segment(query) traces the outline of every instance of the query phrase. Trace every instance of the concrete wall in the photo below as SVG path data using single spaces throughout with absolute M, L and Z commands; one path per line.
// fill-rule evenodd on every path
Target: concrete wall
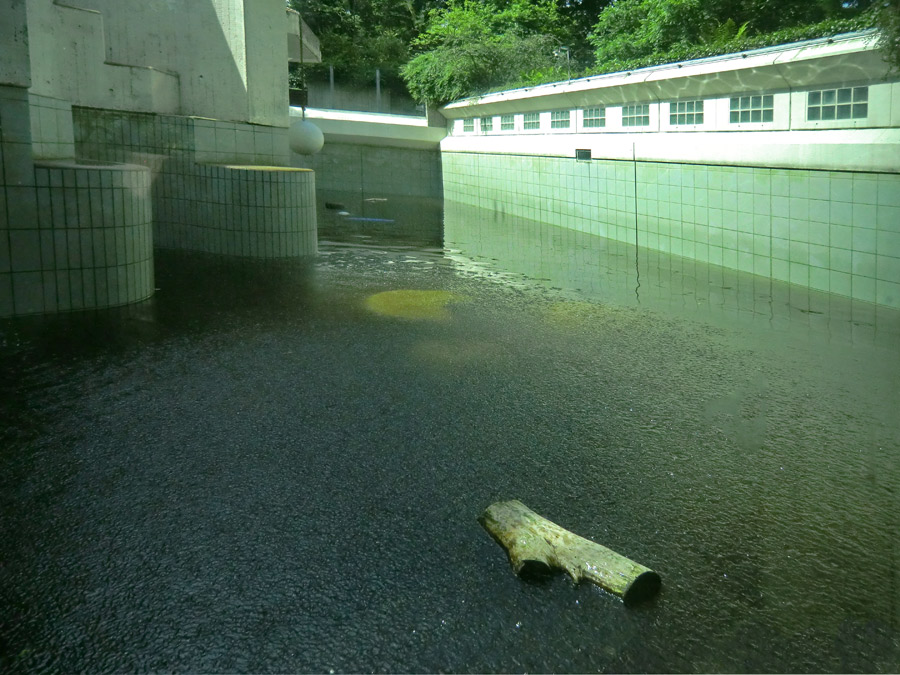
M 20 206 L 8 221 L 8 228 L 0 238 L 0 316 L 110 307 L 140 301 L 152 295 L 153 285 L 150 173 L 146 168 L 134 166 L 85 166 L 70 162 L 41 163 L 35 167 L 33 185 L 22 187 L 15 198 Z
M 34 93 L 68 100 L 78 105 L 108 109 L 172 113 L 287 127 L 287 28 L 284 3 L 279 0 L 255 0 L 246 7 L 243 0 L 196 0 L 188 7 L 165 0 L 28 0 L 28 22 L 32 33 L 31 67 L 34 74 Z
M 290 62 L 299 63 L 321 63 L 321 51 L 319 39 L 302 19 L 297 11 L 289 9 L 287 13 L 287 29 L 288 37 L 287 42 L 288 58 Z
M 151 110 L 166 113 L 177 113 L 180 109 L 179 79 L 176 73 L 151 67 L 147 64 L 132 60 L 112 61 L 108 56 L 106 24 L 109 18 L 92 9 L 52 0 L 28 0 L 27 4 L 33 93 L 69 101 L 74 104 L 102 108 L 129 110 Z
M 378 97 L 373 75 L 372 82 L 362 86 L 355 85 L 351 86 L 335 83 L 334 88 L 327 82 L 310 82 L 308 86 L 308 105 L 313 108 L 370 112 L 392 114 L 425 116 L 419 111 L 416 103 L 404 92 L 395 93 L 383 86 Z
M 579 289 L 578 297 L 591 296 L 622 305 L 640 304 L 642 308 L 672 309 L 680 316 L 691 313 L 713 323 L 733 328 L 736 320 L 763 324 L 767 330 L 795 325 L 808 326 L 835 339 L 864 344 L 878 344 L 894 350 L 896 333 L 884 329 L 884 323 L 895 323 L 895 312 L 867 302 L 847 302 L 845 298 L 707 263 L 585 233 L 514 216 L 499 216 L 492 212 L 451 201 L 444 204 L 443 233 L 444 255 L 464 273 L 473 276 L 496 275 L 496 262 L 486 265 L 486 261 L 502 261 L 503 272 L 526 276 L 530 282 L 556 289 Z
M 489 115 L 452 120 L 449 137 L 442 145 L 443 150 L 574 157 L 576 149 L 590 150 L 592 157 L 654 161 L 681 161 L 746 166 L 877 171 L 897 171 L 900 152 L 900 82 L 875 82 L 856 83 L 867 92 L 867 115 L 862 119 L 811 121 L 807 119 L 807 95 L 816 88 L 771 94 L 773 102 L 773 120 L 767 123 L 730 123 L 730 96 L 689 100 L 703 102 L 703 124 L 677 126 L 671 123 L 671 111 L 678 101 L 655 101 L 647 103 L 650 123 L 642 127 L 623 126 L 623 105 L 601 105 L 593 107 L 604 114 L 604 127 L 587 127 L 584 120 L 587 108 L 558 109 L 568 114 L 570 122 L 565 128 L 553 128 L 552 111 L 537 112 L 538 128 L 525 128 L 524 113 L 507 113 L 513 119 L 513 129 L 502 129 L 503 115 Z
M 179 117 L 68 107 L 66 103 L 43 97 L 32 97 L 32 110 L 49 112 L 29 115 L 29 96 L 25 88 L 0 88 L 0 162 L 3 168 L 0 192 L 0 316 L 104 308 L 143 300 L 153 294 L 153 247 L 160 247 L 256 258 L 296 257 L 316 253 L 316 211 L 313 172 L 271 165 L 272 161 L 286 161 L 285 153 L 277 154 L 275 136 L 284 136 L 284 129 Z M 38 147 L 73 146 L 77 160 L 31 159 L 32 131 Z M 45 143 L 58 119 L 73 121 L 74 137 L 64 143 Z M 198 156 L 226 161 L 234 157 L 264 165 L 223 166 L 196 162 Z M 253 142 L 247 153 L 236 153 L 239 128 L 250 128 Z M 204 140 L 204 153 L 196 152 L 198 138 Z
M 32 154 L 35 159 L 62 159 L 75 157 L 74 133 L 72 115 L 72 106 L 69 101 L 32 94 L 28 94 L 31 129 L 31 138 Z
M 652 249 L 887 306 L 900 307 L 900 175 L 853 172 L 836 172 L 616 160 L 578 161 L 566 158 L 456 153 L 442 155 L 445 199 L 553 224 Z
M 274 167 L 268 171 L 239 165 L 225 166 L 201 165 L 186 175 L 168 175 L 159 187 L 157 246 L 164 248 L 202 251 L 215 254 L 266 259 L 304 256 L 314 254 L 317 248 L 316 209 L 314 173 L 308 170 Z
M 440 197 L 442 193 L 441 168 L 441 158 L 438 150 L 402 148 L 343 143 L 327 143 L 320 152 L 312 156 L 292 155 L 293 165 L 315 170 L 317 187 L 321 190 L 336 191 L 355 191 L 369 196 L 396 195 Z
M 273 40 L 273 36 L 285 35 L 285 3 L 280 0 L 258 0 L 244 7 L 245 43 L 247 58 L 246 72 L 248 108 L 247 116 L 239 119 L 258 124 L 285 126 L 289 125 L 289 107 L 287 82 L 288 56 L 287 39 Z M 221 119 L 222 115 L 214 115 Z
M 6 0 L 0 7 L 0 43 L 3 47 L 3 53 L 0 59 L 0 85 L 8 85 L 26 87 L 31 85 L 26 4 L 25 0 Z
M 387 194 L 432 197 L 440 197 L 442 193 L 439 142 L 447 135 L 445 126 L 429 126 L 428 119 L 421 117 L 312 109 L 306 109 L 306 119 L 320 128 L 325 136 L 325 145 L 320 152 L 312 156 L 291 155 L 292 166 L 315 169 L 317 186 L 324 190 L 353 191 L 372 196 Z M 300 108 L 291 108 L 292 119 L 300 119 Z

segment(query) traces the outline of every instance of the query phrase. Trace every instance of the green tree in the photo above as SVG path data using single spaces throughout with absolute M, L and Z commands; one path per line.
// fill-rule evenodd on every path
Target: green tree
M 427 27 L 412 44 L 419 53 L 402 68 L 402 74 L 412 95 L 418 100 L 433 103 L 441 103 L 519 81 L 544 77 L 550 71 L 561 79 L 565 78 L 565 57 L 560 56 L 559 46 L 567 46 L 573 24 L 559 10 L 556 0 L 487 0 L 483 2 L 468 0 L 448 0 L 445 7 L 434 10 L 429 14 Z
M 602 11 L 590 37 L 596 48 L 596 57 L 598 64 L 623 59 L 631 59 L 666 51 L 680 45 L 692 44 L 700 41 L 703 28 L 711 23 L 709 15 L 699 0 L 620 0 Z
M 871 0 L 617 0 L 602 11 L 590 37 L 595 49 L 596 62 L 595 73 L 666 62 L 820 36 L 871 25 L 872 18 L 855 19 L 871 4 Z
M 593 48 L 588 37 L 602 10 L 611 3 L 611 0 L 557 0 L 558 10 L 570 23 L 571 31 L 567 39 L 567 46 L 571 47 L 573 57 L 580 66 L 587 66 L 593 63 Z
M 879 45 L 884 52 L 886 60 L 894 72 L 900 72 L 900 0 L 889 0 L 876 8 L 878 26 L 880 31 Z
M 304 69 L 320 77 L 330 65 L 346 82 L 370 82 L 377 67 L 386 83 L 399 84 L 399 69 L 410 57 L 409 43 L 423 30 L 428 11 L 442 4 L 442 0 L 288 0 L 288 6 L 298 11 L 320 40 L 323 59 L 322 66 L 306 65 Z

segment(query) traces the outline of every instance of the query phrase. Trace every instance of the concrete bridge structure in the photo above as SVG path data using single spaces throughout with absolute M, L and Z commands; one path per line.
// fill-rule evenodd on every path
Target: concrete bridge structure
M 296 12 L 286 11 L 282 0 L 194 0 L 184 4 L 161 0 L 9 0 L 0 6 L 0 219 L 0 317 L 108 307 L 144 300 L 153 294 L 153 249 L 161 247 L 263 258 L 309 255 L 317 251 L 313 172 L 290 167 L 287 62 L 320 60 L 318 41 Z

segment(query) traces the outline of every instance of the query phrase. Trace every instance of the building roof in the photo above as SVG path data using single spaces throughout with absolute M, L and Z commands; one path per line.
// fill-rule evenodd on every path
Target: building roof
M 884 78 L 889 70 L 877 47 L 878 32 L 874 29 L 728 54 L 613 73 L 592 76 L 566 81 L 475 96 L 448 104 L 440 110 L 449 119 L 472 116 L 660 100 L 722 96 L 741 92 L 780 91 L 837 83 L 850 84 Z

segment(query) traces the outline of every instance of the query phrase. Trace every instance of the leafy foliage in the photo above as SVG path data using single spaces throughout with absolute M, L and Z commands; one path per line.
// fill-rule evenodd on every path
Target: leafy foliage
M 304 64 L 303 70 L 312 77 L 323 77 L 330 65 L 344 81 L 361 83 L 372 81 L 376 67 L 381 70 L 385 84 L 399 84 L 399 69 L 410 57 L 410 43 L 424 28 L 428 11 L 441 4 L 441 0 L 288 0 L 288 6 L 298 11 L 320 40 L 323 58 L 323 64 Z M 293 82 L 303 79 L 296 64 L 291 70 Z
M 556 58 L 553 54 L 554 41 L 546 36 L 536 35 L 527 36 L 505 35 L 494 39 L 485 39 L 441 47 L 425 52 L 414 58 L 403 68 L 402 73 L 411 94 L 418 100 L 433 103 L 440 103 L 468 96 L 531 75 L 532 79 L 541 79 L 548 76 L 563 80 L 562 70 L 556 66 Z
M 446 7 L 431 12 L 426 30 L 412 44 L 421 51 L 403 67 L 402 74 L 412 95 L 420 101 L 440 103 L 459 98 L 517 79 L 524 73 L 549 71 L 558 66 L 561 42 L 571 34 L 571 23 L 560 13 L 554 0 L 496 0 L 481 2 L 469 0 L 448 0 Z
M 894 72 L 900 72 L 900 0 L 888 0 L 877 11 L 878 22 L 881 33 L 879 41 L 879 45 L 884 52 L 886 60 Z
M 875 18 L 871 15 L 864 15 L 850 19 L 833 19 L 811 24 L 791 27 L 755 35 L 747 35 L 745 31 L 738 30 L 731 39 L 712 39 L 691 44 L 687 43 L 677 44 L 667 49 L 629 58 L 606 57 L 602 62 L 599 58 L 597 65 L 587 70 L 586 75 L 625 71 L 657 65 L 744 51 L 809 39 L 831 36 L 843 33 L 858 31 L 873 27 Z
M 617 69 L 621 64 L 637 61 L 661 63 L 775 44 L 781 39 L 801 39 L 821 36 L 872 25 L 872 18 L 853 21 L 867 2 L 863 0 L 851 6 L 840 0 L 619 0 L 602 11 L 590 37 L 596 51 L 595 70 L 606 71 Z
M 620 0 L 602 12 L 590 38 L 596 47 L 596 57 L 598 64 L 620 59 L 632 59 L 700 42 L 700 28 L 709 22 L 700 0 Z
M 571 77 L 625 70 L 740 51 L 879 26 L 881 33 L 880 44 L 893 66 L 900 71 L 900 0 L 286 0 L 288 5 L 298 10 L 321 40 L 324 64 L 292 68 L 292 81 L 299 82 L 304 76 L 323 77 L 330 65 L 345 82 L 371 82 L 375 68 L 380 68 L 385 86 L 406 85 L 413 97 L 422 102 L 441 103 L 491 90 L 565 80 Z

